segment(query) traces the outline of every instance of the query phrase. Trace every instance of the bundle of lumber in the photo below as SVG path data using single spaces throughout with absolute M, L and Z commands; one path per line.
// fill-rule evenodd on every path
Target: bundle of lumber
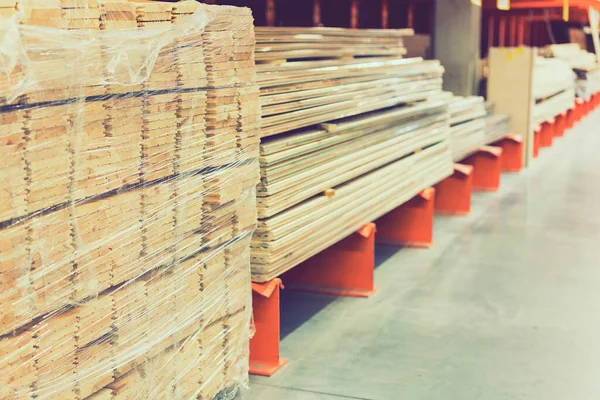
M 467 97 L 454 96 L 448 99 L 448 107 L 450 115 L 450 147 L 452 151 L 454 161 L 459 161 L 463 159 L 476 151 L 485 144 L 485 120 L 486 112 L 484 100 L 482 97 L 473 96 Z
M 568 63 L 562 60 L 555 58 L 548 58 L 536 57 L 535 64 L 533 70 L 533 85 L 532 89 L 535 102 L 533 109 L 532 124 L 536 126 L 568 110 L 573 106 L 575 98 L 575 75 Z
M 252 281 L 262 282 L 270 280 L 339 241 L 357 230 L 368 221 L 373 221 L 407 201 L 424 189 L 437 183 L 452 173 L 451 152 L 443 140 L 421 151 L 412 153 L 341 184 L 333 186 L 319 195 L 313 196 L 272 217 L 259 220 L 259 225 L 252 242 Z
M 342 58 L 384 56 L 401 57 L 407 53 L 402 38 L 413 34 L 412 29 L 396 30 L 353 30 L 338 28 L 328 28 L 258 27 L 256 31 L 256 60 L 280 63 L 284 60 L 330 58 L 337 57 Z
M 449 175 L 453 169 L 447 142 L 449 124 L 446 102 L 425 100 L 441 92 L 443 70 L 438 61 L 425 61 L 421 58 L 401 59 L 405 51 L 401 38 L 412 31 L 353 30 L 330 28 L 261 28 L 257 32 L 257 78 L 260 88 L 262 119 L 260 155 L 261 181 L 257 188 L 259 224 L 252 241 L 252 280 L 260 282 L 268 281 L 293 267 L 406 201 L 423 189 Z
M 329 122 L 304 131 L 262 140 L 260 160 L 261 168 L 261 182 L 258 187 L 258 205 L 259 225 L 252 242 L 252 280 L 268 281 L 343 238 L 364 224 L 382 215 L 406 201 L 424 188 L 437 182 L 452 172 L 452 164 L 449 150 L 445 142 L 448 134 L 448 118 L 445 102 L 423 102 L 415 105 L 394 107 Z
M 485 121 L 485 144 L 491 144 L 505 137 L 511 133 L 510 116 L 503 114 L 494 114 L 494 107 L 493 103 L 487 102 L 485 105 L 486 112 Z
M 324 122 L 423 99 L 429 94 L 438 93 L 441 87 L 443 70 L 438 61 L 425 61 L 418 59 L 361 58 L 346 60 L 333 59 L 325 60 L 286 62 L 282 64 L 257 64 L 258 82 L 261 88 L 261 101 L 263 117 L 261 136 L 266 137 L 317 124 Z
M 600 67 L 597 61 L 596 55 L 583 50 L 578 44 L 574 43 L 565 44 L 551 45 L 550 49 L 552 56 L 568 63 L 576 75 L 576 93 L 577 97 L 587 100 L 593 95 L 600 92 Z
M 168 3 L 133 3 L 111 0 L 59 0 L 50 2 L 27 0 L 12 8 L 15 18 L 0 20 L 2 28 L 14 33 L 13 52 L 0 59 L 0 291 L 1 398 L 119 399 L 140 398 L 188 398 L 211 399 L 223 392 L 228 395 L 247 379 L 250 308 L 250 241 L 256 225 L 255 185 L 259 182 L 258 161 L 260 115 L 259 91 L 255 81 L 253 20 L 249 9 L 201 5 L 194 2 Z
M 568 43 L 564 44 L 555 44 L 548 46 L 552 57 L 566 61 L 573 70 L 581 70 L 588 71 L 596 69 L 598 66 L 596 55 L 587 51 L 582 49 L 577 43 Z

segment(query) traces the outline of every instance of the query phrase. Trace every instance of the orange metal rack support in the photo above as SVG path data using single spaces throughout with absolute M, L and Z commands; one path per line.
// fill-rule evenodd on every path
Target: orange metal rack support
M 533 153 L 533 157 L 536 158 L 539 156 L 540 148 L 540 144 L 542 132 L 542 128 L 543 127 L 539 126 L 535 129 L 534 134 Z
M 430 247 L 433 243 L 433 226 L 435 194 L 435 189 L 431 187 L 422 191 L 421 193 L 399 207 L 380 218 L 376 221 L 377 229 L 377 233 L 376 242 L 381 244 L 425 248 Z
M 280 291 L 283 287 L 281 280 L 277 278 L 265 283 L 252 283 L 253 320 L 256 330 L 255 334 L 250 340 L 250 359 L 249 372 L 256 375 L 271 376 L 287 363 L 288 360 L 280 358 L 279 348 L 280 338 Z
M 501 161 L 503 150 L 501 147 L 489 146 L 483 146 L 480 150 L 465 159 L 463 163 L 474 166 L 473 177 L 473 191 L 495 191 L 499 189 L 500 185 L 501 169 Z
M 566 127 L 568 129 L 572 129 L 576 122 L 576 108 L 574 104 L 567 112 L 567 116 Z
M 449 177 L 438 183 L 435 187 L 435 213 L 441 215 L 469 215 L 471 208 L 472 182 L 473 180 L 473 167 L 469 165 L 455 164 L 453 174 Z
M 555 138 L 564 136 L 565 131 L 567 128 L 567 112 L 564 112 L 556 117 L 555 120 L 555 126 L 554 131 L 553 133 Z
M 502 148 L 501 166 L 502 172 L 520 172 L 522 168 L 523 160 L 522 156 L 524 147 L 522 135 L 510 135 L 492 144 L 493 146 Z
M 546 121 L 542 124 L 540 140 L 540 147 L 551 147 L 553 143 L 554 134 L 556 121 L 555 118 L 553 118 Z
M 593 100 L 590 96 L 590 99 L 585 102 L 585 112 L 584 116 L 588 114 L 592 111 L 593 105 Z
M 302 263 L 281 276 L 288 289 L 355 297 L 369 297 L 377 291 L 374 284 L 375 250 L 375 240 L 376 224 L 368 223 L 359 230 L 339 242 Z
M 585 101 L 579 98 L 577 99 L 576 100 L 576 122 L 579 122 L 585 115 L 586 106 L 585 105 Z

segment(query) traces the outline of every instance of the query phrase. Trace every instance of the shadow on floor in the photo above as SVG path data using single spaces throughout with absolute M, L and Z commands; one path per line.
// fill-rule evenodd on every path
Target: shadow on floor
M 380 245 L 376 245 L 375 252 L 375 269 L 376 269 L 386 262 L 390 258 L 403 249 L 404 248 L 396 246 Z
M 281 339 L 283 339 L 317 314 L 326 307 L 337 299 L 337 296 L 310 293 L 298 291 L 286 290 L 282 290 L 280 300 L 280 333 Z
M 281 324 L 280 329 L 282 339 L 289 335 L 337 299 L 340 297 L 332 295 L 318 294 L 289 290 L 284 290 L 281 292 L 280 305 Z M 375 253 L 375 267 L 376 269 L 403 248 L 392 246 L 383 246 L 377 245 Z

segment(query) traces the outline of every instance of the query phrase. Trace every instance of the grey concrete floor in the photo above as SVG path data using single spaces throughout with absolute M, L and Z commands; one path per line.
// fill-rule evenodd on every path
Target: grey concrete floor
M 318 400 L 359 399 L 382 400 L 409 399 L 464 400 L 475 399 L 600 400 L 600 212 L 600 113 L 596 111 L 540 155 L 530 167 L 519 174 L 503 175 L 501 191 L 474 195 L 472 213 L 466 217 L 435 218 L 434 247 L 426 250 L 377 247 L 376 283 L 380 291 L 370 299 L 344 298 L 286 291 L 282 292 L 282 355 L 290 359 L 289 364 L 272 378 L 252 377 L 250 390 L 244 398 L 252 400 Z

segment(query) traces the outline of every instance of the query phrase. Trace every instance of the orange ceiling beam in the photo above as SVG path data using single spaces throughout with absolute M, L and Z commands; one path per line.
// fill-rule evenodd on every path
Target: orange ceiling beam
M 564 0 L 511 0 L 510 5 L 511 10 L 514 9 L 529 9 L 552 8 L 562 8 L 564 4 Z M 586 8 L 590 6 L 595 8 L 600 9 L 600 1 L 596 0 L 570 0 L 569 3 L 570 8 L 574 8 L 581 7 Z M 485 0 L 483 3 L 484 8 L 496 8 L 496 0 Z

